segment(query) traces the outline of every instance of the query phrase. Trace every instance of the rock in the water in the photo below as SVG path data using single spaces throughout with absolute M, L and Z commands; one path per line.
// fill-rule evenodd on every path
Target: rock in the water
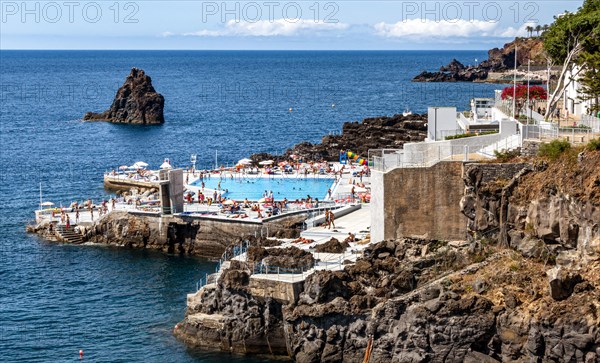
M 146 75 L 144 71 L 136 68 L 132 68 L 131 72 L 127 77 L 122 87 L 120 87 L 110 108 L 104 112 L 100 113 L 87 112 L 84 116 L 83 120 L 98 120 L 119 123 L 124 123 L 150 125 L 155 125 L 164 123 L 164 117 L 163 113 L 164 103 L 164 98 L 161 94 L 157 93 L 152 85 L 150 77 Z

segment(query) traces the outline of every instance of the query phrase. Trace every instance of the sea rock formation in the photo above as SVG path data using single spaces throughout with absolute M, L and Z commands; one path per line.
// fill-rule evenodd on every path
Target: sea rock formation
M 487 81 L 490 72 L 502 72 L 508 70 L 513 69 L 515 65 L 515 48 L 517 48 L 517 66 L 525 64 L 530 60 L 533 67 L 546 65 L 546 61 L 543 52 L 543 40 L 539 37 L 534 37 L 530 38 L 517 38 L 513 41 L 506 44 L 501 48 L 494 48 L 488 51 L 488 59 L 475 66 L 466 66 L 454 59 L 447 65 L 434 72 L 424 71 L 413 78 L 413 82 L 480 82 Z
M 152 85 L 151 78 L 141 69 L 133 68 L 124 83 L 118 90 L 114 100 L 110 108 L 102 113 L 97 113 L 89 112 L 84 115 L 84 120 L 99 120 L 117 123 L 123 123 L 149 125 L 155 125 L 164 123 L 164 117 L 163 113 L 164 103 L 164 98 L 161 94 L 157 93 Z
M 448 65 L 442 66 L 438 72 L 432 72 L 424 71 L 420 74 L 414 77 L 412 81 L 417 82 L 466 82 L 481 81 L 487 79 L 488 75 L 488 70 L 482 68 L 471 66 L 467 67 L 454 58 Z
M 296 155 L 306 160 L 320 160 L 335 161 L 339 160 L 339 150 L 345 150 L 354 152 L 366 158 L 370 149 L 394 148 L 398 149 L 403 147 L 404 143 L 422 141 L 426 138 L 427 122 L 427 114 L 413 114 L 405 116 L 397 114 L 393 116 L 384 116 L 364 119 L 361 123 L 357 121 L 344 123 L 341 135 L 327 135 L 322 138 L 322 142 L 318 144 L 307 142 L 300 143 L 287 150 L 283 155 L 255 154 L 250 157 L 255 162 L 271 159 L 278 160 L 289 160 L 292 155 Z

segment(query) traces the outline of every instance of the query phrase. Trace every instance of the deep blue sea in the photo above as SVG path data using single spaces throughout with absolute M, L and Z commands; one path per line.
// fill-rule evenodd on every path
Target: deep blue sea
M 232 163 L 255 152 L 279 152 L 304 139 L 315 143 L 326 133 L 340 131 L 342 123 L 367 117 L 402 113 L 408 107 L 414 112 L 425 112 L 427 106 L 455 106 L 465 110 L 471 97 L 492 97 L 495 85 L 463 83 L 411 83 L 410 78 L 424 70 L 435 70 L 455 58 L 467 64 L 486 58 L 486 51 L 343 52 L 157 51 L 0 51 L 0 157 L 1 161 L 0 204 L 0 362 L 53 362 L 78 361 L 78 350 L 85 349 L 84 361 L 96 362 L 214 362 L 229 361 L 254 362 L 259 360 L 219 354 L 190 351 L 171 336 L 171 329 L 184 315 L 186 294 L 194 289 L 197 278 L 215 267 L 210 261 L 144 251 L 99 247 L 58 245 L 24 233 L 38 203 L 41 182 L 45 200 L 66 203 L 76 199 L 105 197 L 101 176 L 105 170 L 142 160 L 157 168 L 165 157 L 181 167 L 189 164 L 190 153 L 198 154 L 198 167 L 213 166 L 216 152 L 219 164 Z M 165 96 L 165 125 L 146 127 L 79 121 L 85 112 L 106 110 L 132 66 L 144 69 L 152 78 L 155 89 Z

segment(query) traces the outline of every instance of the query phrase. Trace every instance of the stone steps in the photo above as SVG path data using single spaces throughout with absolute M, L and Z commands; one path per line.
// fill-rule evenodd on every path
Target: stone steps
M 82 244 L 83 240 L 80 234 L 74 231 L 73 225 L 67 229 L 65 225 L 58 224 L 56 228 L 56 231 L 60 238 L 66 242 L 73 244 Z

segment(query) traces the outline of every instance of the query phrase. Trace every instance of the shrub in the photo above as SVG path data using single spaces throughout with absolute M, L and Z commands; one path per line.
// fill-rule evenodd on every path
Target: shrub
M 600 150 L 600 139 L 591 139 L 586 146 L 586 149 L 590 151 L 595 151 Z
M 479 136 L 488 135 L 498 133 L 497 129 L 493 131 L 488 131 L 477 133 L 467 133 L 454 135 L 450 136 L 446 136 L 445 139 L 446 140 L 460 139 L 463 138 Z
M 497 160 L 503 163 L 514 159 L 519 156 L 521 155 L 520 149 L 506 150 L 504 149 L 499 151 L 494 149 L 494 153 Z
M 569 142 L 565 140 L 560 140 L 556 139 L 548 143 L 544 143 L 540 146 L 539 150 L 538 155 L 542 157 L 546 157 L 552 160 L 555 160 L 566 151 L 571 149 L 571 146 Z

